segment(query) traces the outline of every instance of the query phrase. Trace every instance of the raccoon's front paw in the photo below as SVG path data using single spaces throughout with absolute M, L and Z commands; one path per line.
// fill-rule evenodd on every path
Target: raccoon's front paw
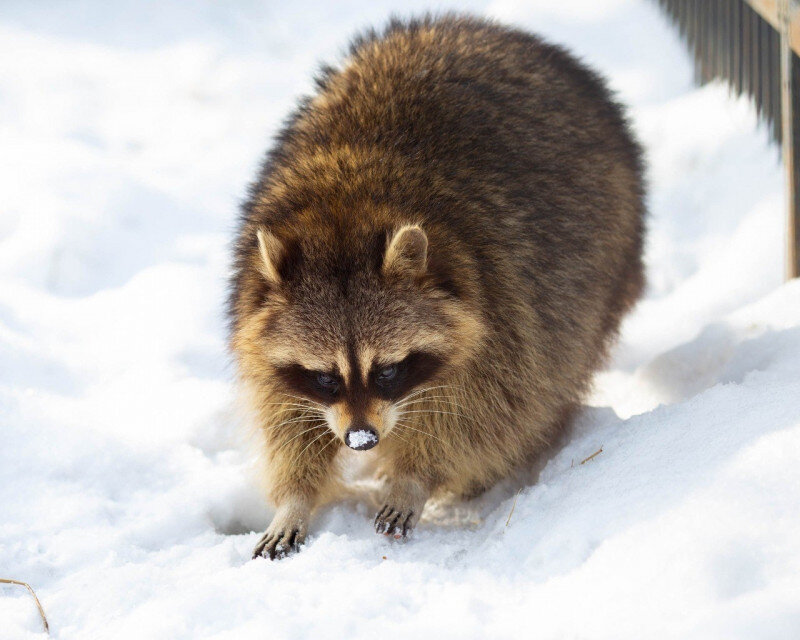
M 270 525 L 255 547 L 252 558 L 260 557 L 269 558 L 270 560 L 279 559 L 299 550 L 305 539 L 307 532 L 307 524 L 310 513 L 308 505 L 303 500 L 287 500 L 277 511 Z
M 389 486 L 384 506 L 378 513 L 375 519 L 375 528 L 377 533 L 393 537 L 397 539 L 407 539 L 420 517 L 428 496 L 426 489 L 416 480 L 408 478 L 396 478 L 388 482 Z
M 253 553 L 253 558 L 262 557 L 272 560 L 283 558 L 293 552 L 298 552 L 305 539 L 305 532 L 299 525 L 295 527 L 287 530 L 273 531 L 271 526 L 264 534 L 255 547 Z
M 412 508 L 404 508 L 387 504 L 378 513 L 375 519 L 375 528 L 377 533 L 392 536 L 396 539 L 404 539 L 408 537 L 419 519 L 419 510 L 416 511 Z

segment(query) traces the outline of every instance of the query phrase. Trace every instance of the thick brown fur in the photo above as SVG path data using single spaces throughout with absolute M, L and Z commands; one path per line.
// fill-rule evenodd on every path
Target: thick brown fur
M 379 440 L 376 451 L 389 482 L 386 505 L 375 520 L 378 532 L 406 536 L 430 494 L 443 490 L 467 494 L 488 486 L 537 453 L 560 431 L 582 399 L 625 314 L 642 292 L 643 183 L 641 154 L 621 111 L 598 76 L 563 50 L 527 33 L 473 17 L 450 16 L 391 22 L 382 34 L 371 32 L 355 40 L 341 67 L 324 69 L 315 95 L 301 102 L 278 138 L 246 203 L 237 242 L 230 303 L 231 343 L 264 443 L 272 496 L 279 510 L 255 553 L 275 557 L 302 542 L 313 505 L 335 475 L 334 459 L 349 429 L 373 429 Z

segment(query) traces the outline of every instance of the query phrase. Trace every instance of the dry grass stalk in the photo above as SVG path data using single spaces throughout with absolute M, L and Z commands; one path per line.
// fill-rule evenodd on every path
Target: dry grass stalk
M 43 623 L 45 631 L 49 634 L 49 626 L 42 606 L 39 600 L 31 586 L 28 583 L 16 580 L 0 578 L 0 583 L 7 584 L 13 584 L 26 587 L 34 599 Z
M 580 462 L 581 465 L 591 460 L 604 451 L 601 445 L 600 449 L 595 452 Z
M 512 507 L 508 516 L 505 526 L 508 527 L 516 505 L 518 497 L 522 489 L 520 489 L 516 494 L 514 500 L 512 504 Z

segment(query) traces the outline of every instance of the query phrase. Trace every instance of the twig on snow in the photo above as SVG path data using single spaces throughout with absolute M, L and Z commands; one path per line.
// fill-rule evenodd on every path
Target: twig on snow
M 595 452 L 580 462 L 581 465 L 591 460 L 604 451 L 601 445 L 600 449 Z
M 49 634 L 49 626 L 42 606 L 39 600 L 31 586 L 25 582 L 12 579 L 8 579 L 0 578 L 0 583 L 7 584 L 13 584 L 26 587 L 34 599 L 44 626 L 45 631 Z

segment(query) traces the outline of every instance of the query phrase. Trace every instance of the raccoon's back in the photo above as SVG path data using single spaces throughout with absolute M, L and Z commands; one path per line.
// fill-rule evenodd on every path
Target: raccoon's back
M 340 166 L 362 162 L 364 170 L 354 170 L 350 190 L 405 212 L 416 221 L 448 225 L 482 263 L 486 289 L 506 288 L 531 279 L 543 281 L 543 273 L 555 274 L 578 295 L 588 287 L 587 280 L 618 271 L 626 261 L 632 263 L 640 253 L 643 215 L 641 151 L 629 132 L 622 111 L 611 98 L 601 79 L 563 50 L 532 35 L 476 18 L 450 16 L 406 22 L 393 21 L 382 33 L 371 32 L 355 40 L 341 69 L 327 68 L 318 81 L 318 93 L 304 102 L 289 122 L 265 167 L 262 184 L 282 168 L 313 164 L 312 158 L 336 154 Z M 309 197 L 331 198 L 320 187 L 322 170 L 316 169 Z
M 585 202 L 612 204 L 619 195 L 641 196 L 641 152 L 629 133 L 619 106 L 611 99 L 601 79 L 560 48 L 543 42 L 533 35 L 474 18 L 451 16 L 406 22 L 393 21 L 382 34 L 371 32 L 355 40 L 341 69 L 326 68 L 318 80 L 318 94 L 304 102 L 286 127 L 265 169 L 265 176 L 278 167 L 336 149 L 368 154 L 383 161 L 395 175 L 395 184 L 376 175 L 376 197 L 386 198 L 415 211 L 417 218 L 449 221 L 474 239 L 511 241 L 534 234 L 546 243 L 554 235 L 565 238 L 557 229 L 542 229 L 569 217 L 566 232 L 578 230 L 576 241 L 592 237 L 594 228 L 606 226 L 608 221 L 595 219 L 599 213 L 580 206 Z M 576 221 L 586 225 L 580 233 Z
M 546 43 L 533 35 L 476 18 L 450 15 L 407 22 L 393 21 L 382 33 L 370 32 L 354 41 L 341 67 L 324 69 L 315 95 L 303 101 L 286 125 L 267 159 L 246 211 L 242 237 L 252 235 L 252 225 L 281 223 L 305 207 L 346 211 L 353 228 L 372 224 L 360 203 L 367 202 L 398 213 L 398 220 L 447 229 L 479 267 L 486 314 L 508 324 L 510 309 L 519 302 L 539 311 L 541 324 L 568 329 L 584 322 L 575 305 L 601 319 L 602 331 L 614 332 L 620 314 L 636 299 L 642 287 L 641 252 L 644 213 L 641 152 L 630 133 L 620 108 L 611 98 L 601 79 L 562 49 Z

